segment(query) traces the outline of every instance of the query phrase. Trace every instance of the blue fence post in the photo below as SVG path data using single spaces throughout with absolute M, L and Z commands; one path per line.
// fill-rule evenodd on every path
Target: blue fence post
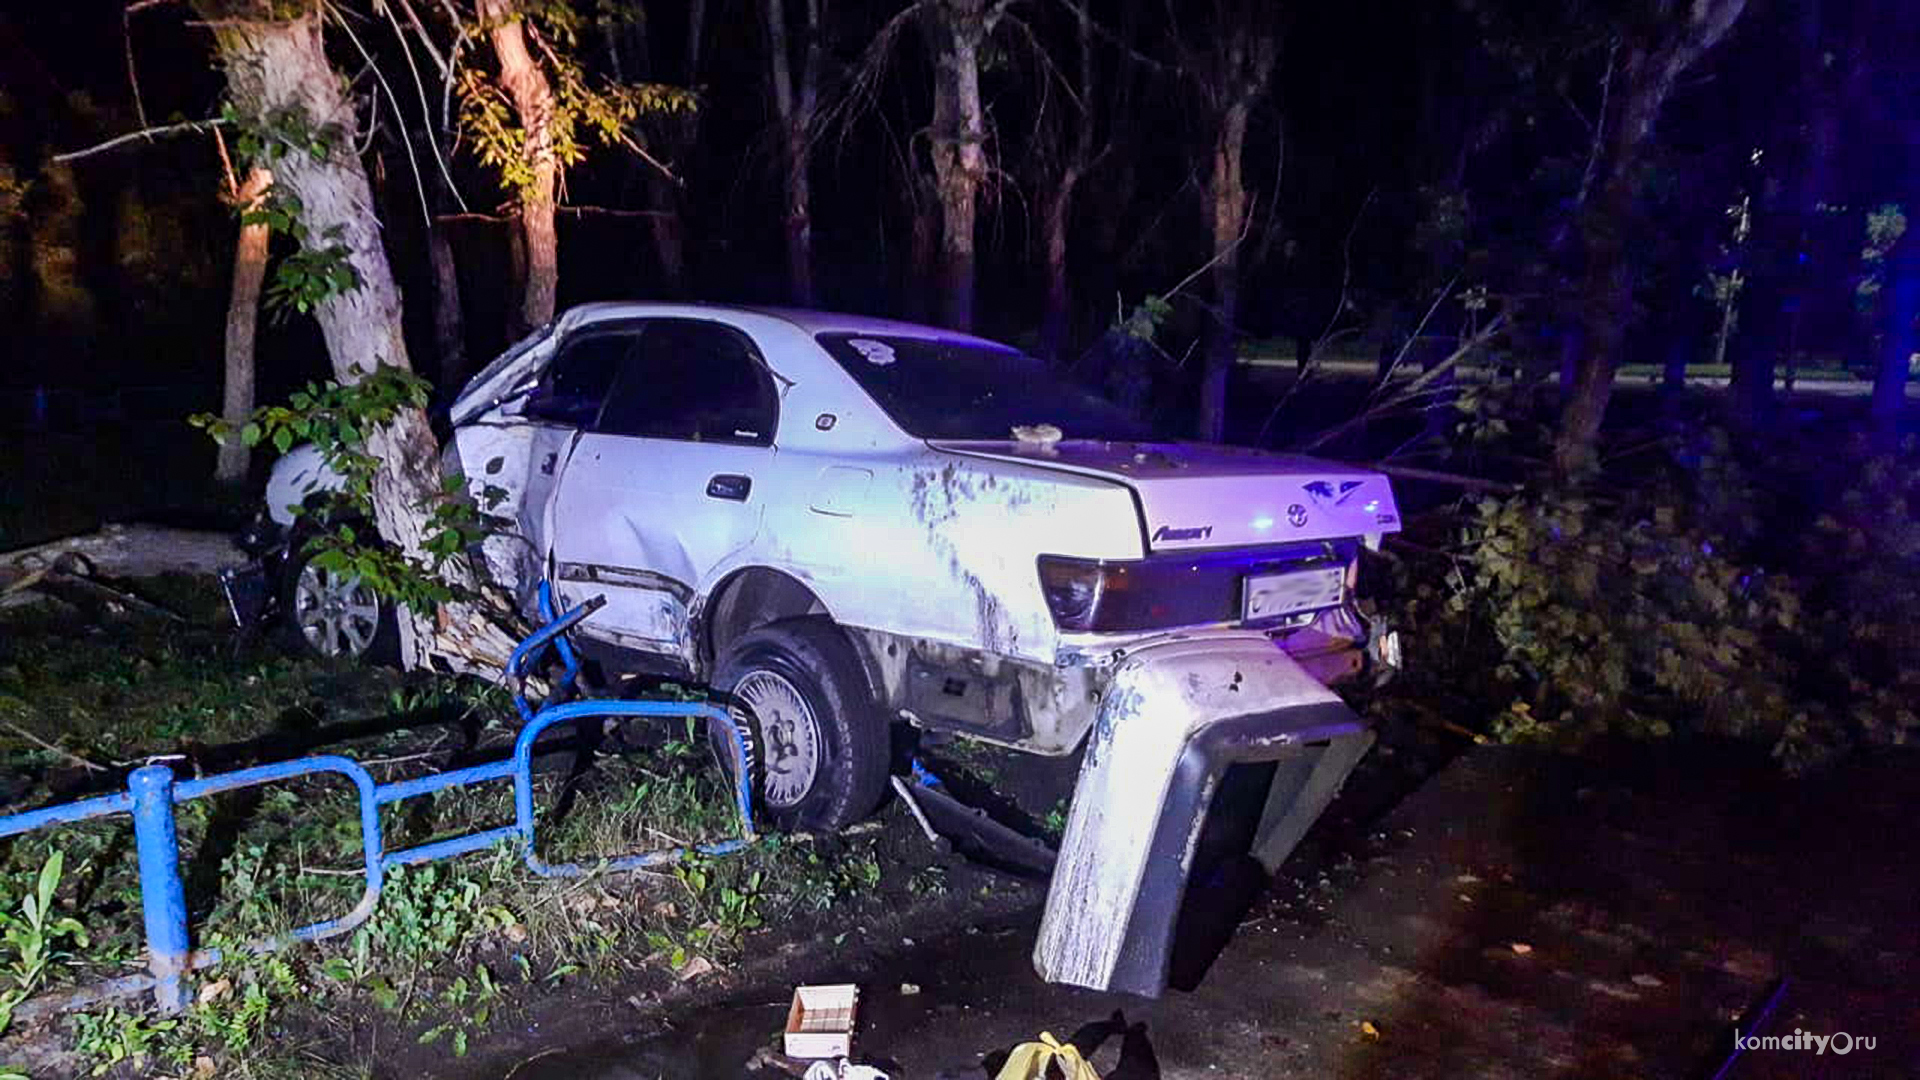
M 185 1006 L 184 975 L 190 959 L 184 891 L 179 872 L 179 859 L 174 810 L 172 769 L 164 765 L 151 764 L 135 770 L 129 777 L 141 887 L 143 915 L 156 1001 L 164 1013 L 177 1012 Z

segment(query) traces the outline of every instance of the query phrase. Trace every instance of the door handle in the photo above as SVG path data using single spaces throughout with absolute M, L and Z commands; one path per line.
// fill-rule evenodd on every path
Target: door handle
M 720 474 L 712 477 L 706 488 L 706 496 L 713 498 L 734 501 L 747 501 L 751 488 L 751 479 L 747 476 L 732 474 Z

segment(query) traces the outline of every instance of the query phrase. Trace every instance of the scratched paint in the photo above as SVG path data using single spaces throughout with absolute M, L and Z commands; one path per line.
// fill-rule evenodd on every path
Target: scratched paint
M 694 640 L 713 590 L 740 570 L 764 566 L 807 584 L 822 611 L 844 627 L 959 655 L 1013 661 L 1034 730 L 1022 747 L 1050 754 L 1070 752 L 1092 725 L 1103 682 L 1143 634 L 1063 635 L 1055 626 L 1040 588 L 1036 561 L 1042 554 L 1111 561 L 1142 558 L 1157 525 L 1215 527 L 1205 538 L 1163 542 L 1161 546 L 1206 546 L 1251 528 L 1262 515 L 1283 522 L 1292 500 L 1310 508 L 1312 533 L 1369 512 L 1369 534 L 1398 527 L 1375 520 L 1393 510 L 1385 477 L 1318 462 L 1238 450 L 1044 439 L 932 444 L 903 433 L 814 340 L 821 333 L 964 340 L 945 331 L 850 316 L 677 304 L 617 303 L 577 307 L 488 367 L 456 398 L 457 454 L 475 496 L 502 529 L 484 548 L 494 576 L 523 599 L 557 561 L 641 571 L 658 577 L 563 584 L 626 593 L 585 629 L 699 663 Z M 781 393 L 773 447 L 627 439 L 560 428 L 524 416 L 527 393 L 569 334 L 599 322 L 652 317 L 714 320 L 751 337 Z M 706 494 L 708 478 L 720 473 L 751 477 L 751 497 L 726 503 Z M 1246 507 L 1270 502 L 1274 514 L 1247 516 Z M 1322 634 L 1329 650 L 1353 645 Z M 274 474 L 290 488 L 298 469 Z
M 1264 636 L 1237 630 L 1171 636 L 1133 651 L 1116 669 L 1083 758 L 1034 954 L 1035 968 L 1047 980 L 1100 989 L 1109 988 L 1138 898 L 1150 874 L 1175 873 L 1183 883 L 1205 815 L 1191 822 L 1177 869 L 1151 866 L 1148 853 L 1185 746 L 1211 725 L 1241 717 L 1272 713 L 1276 739 L 1286 736 L 1288 710 L 1337 702 L 1338 698 Z

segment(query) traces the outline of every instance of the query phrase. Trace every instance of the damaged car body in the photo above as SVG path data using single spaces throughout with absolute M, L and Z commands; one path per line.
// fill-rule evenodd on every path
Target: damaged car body
M 1129 417 L 1016 350 L 983 339 L 911 324 L 809 311 L 661 303 L 610 303 L 576 307 L 490 364 L 453 401 L 447 456 L 492 531 L 481 550 L 489 575 L 531 613 L 539 582 L 551 581 L 562 606 L 606 598 L 581 635 L 606 668 L 705 681 L 755 725 L 762 806 L 784 827 L 834 830 L 871 813 L 887 790 L 892 732 L 899 723 L 1048 756 L 1084 755 L 1035 964 L 1051 980 L 1151 994 L 1164 982 L 1164 953 L 1209 792 L 1232 761 L 1282 761 L 1256 854 L 1271 870 L 1318 813 L 1371 737 L 1329 688 L 1396 660 L 1394 639 L 1370 627 L 1354 603 L 1360 552 L 1400 526 L 1387 478 L 1336 463 L 1221 446 L 1159 442 Z M 281 527 L 324 471 L 295 451 L 277 466 L 268 508 Z

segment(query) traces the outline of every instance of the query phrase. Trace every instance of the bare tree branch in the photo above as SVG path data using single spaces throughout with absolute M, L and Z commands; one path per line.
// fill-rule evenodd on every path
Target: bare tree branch
M 148 141 L 156 137 L 173 135 L 188 132 L 209 131 L 227 122 L 221 117 L 211 117 L 203 120 L 189 121 L 144 128 L 117 136 L 85 148 L 53 155 L 50 159 L 53 163 L 63 164 L 104 152 L 133 141 Z
M 448 191 L 463 211 L 467 207 L 450 173 L 445 157 L 441 154 L 431 122 L 430 108 L 427 102 L 424 84 L 403 30 L 393 12 L 393 3 L 383 7 L 412 74 L 422 112 L 422 127 L 427 143 Z M 396 0 L 406 11 L 420 41 L 442 73 L 443 79 L 450 77 L 446 61 L 437 51 L 407 0 Z
M 415 182 L 416 192 L 424 223 L 430 228 L 432 216 L 412 140 L 408 137 L 406 118 L 388 81 L 369 51 L 362 43 L 344 15 L 338 15 L 335 20 L 364 60 L 381 88 L 385 93 L 397 124 L 396 137 L 403 147 Z M 377 119 L 377 102 L 369 114 L 367 146 L 371 145 L 373 132 Z M 411 64 L 411 54 L 401 42 L 407 53 Z
M 1507 315 L 1503 312 L 1488 321 L 1484 327 L 1461 342 L 1447 358 L 1428 369 L 1410 383 L 1395 396 L 1372 405 L 1350 419 L 1323 431 L 1300 448 L 1311 452 L 1351 430 L 1379 417 L 1388 410 L 1402 407 L 1426 391 L 1430 384 L 1455 368 L 1467 358 L 1482 349 L 1505 329 Z

